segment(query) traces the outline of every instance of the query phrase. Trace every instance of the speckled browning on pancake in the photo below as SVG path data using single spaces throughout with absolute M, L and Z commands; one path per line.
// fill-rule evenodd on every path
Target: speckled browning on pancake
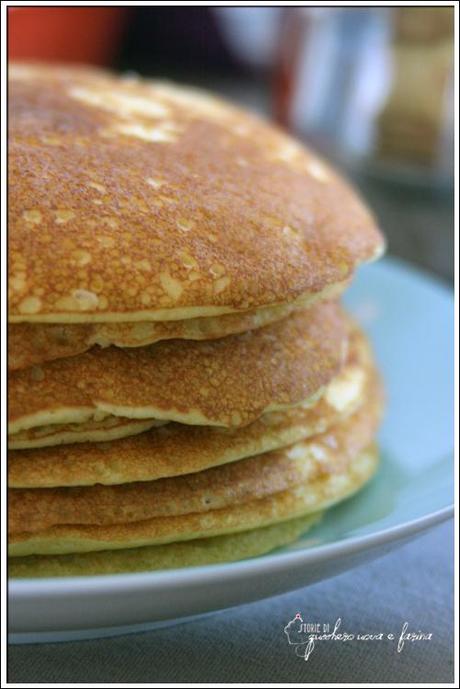
M 9 536 L 9 555 L 16 556 L 39 554 L 60 554 L 124 548 L 168 543 L 236 532 L 257 528 L 322 510 L 346 498 L 361 488 L 373 474 L 378 464 L 378 454 L 375 446 L 371 446 L 352 459 L 344 472 L 336 474 L 326 474 L 314 481 L 310 481 L 279 493 L 232 507 L 201 513 L 154 518 L 131 523 L 104 526 L 66 525 L 55 526 L 37 533 L 19 532 Z
M 155 418 L 201 425 L 244 426 L 265 412 L 294 405 L 313 397 L 338 373 L 345 359 L 349 326 L 346 316 L 336 303 L 324 303 L 292 314 L 282 321 L 254 331 L 206 342 L 172 340 L 158 343 L 149 347 L 130 349 L 111 347 L 48 363 L 46 366 L 18 371 L 9 376 L 9 431 L 13 433 L 28 428 L 62 422 L 69 423 L 76 417 L 100 412 L 133 418 Z
M 156 546 L 64 555 L 59 555 L 16 557 L 10 560 L 8 570 L 9 577 L 18 578 L 61 576 L 80 576 L 169 569 L 214 564 L 239 560 L 262 555 L 296 540 L 318 522 L 321 517 L 321 512 L 261 528 L 234 534 Z
M 311 304 L 316 300 L 338 297 L 348 283 L 341 283 L 335 286 L 326 288 L 309 299 L 300 299 L 290 304 L 261 308 L 242 313 L 229 314 L 205 318 L 192 318 L 185 320 L 158 322 L 62 324 L 42 323 L 11 323 L 8 329 L 8 370 L 17 370 L 56 359 L 83 353 L 95 345 L 105 347 L 111 345 L 123 347 L 135 347 L 144 346 L 166 339 L 182 339 L 201 340 L 214 339 L 259 328 L 286 317 L 296 309 Z
M 368 342 L 360 332 L 354 331 L 351 336 L 347 364 L 337 377 L 333 379 L 317 403 L 312 406 L 300 405 L 290 409 L 266 414 L 246 427 L 238 429 L 225 429 L 193 426 L 171 423 L 166 427 L 114 442 L 90 443 L 24 451 L 10 451 L 8 461 L 8 483 L 11 488 L 26 488 L 105 484 L 109 485 L 138 481 L 149 481 L 161 478 L 191 473 L 283 447 L 324 431 L 356 411 L 364 399 L 369 381 L 375 374 Z
M 116 78 L 98 71 L 37 66 L 12 66 L 10 79 L 9 198 L 10 321 L 64 322 L 172 320 L 207 316 L 288 302 L 349 278 L 358 263 L 376 258 L 383 251 L 383 240 L 371 215 L 353 191 L 326 164 L 276 128 L 207 94 L 166 84 Z
M 351 417 L 323 433 L 284 448 L 192 474 L 153 481 L 112 486 L 97 486 L 78 488 L 10 489 L 8 493 L 8 528 L 10 533 L 21 531 L 38 532 L 57 525 L 100 525 L 123 524 L 158 517 L 167 517 L 223 509 L 278 493 L 308 481 L 313 482 L 326 475 L 342 473 L 353 458 L 373 440 L 382 411 L 382 395 L 375 382 L 359 410 Z

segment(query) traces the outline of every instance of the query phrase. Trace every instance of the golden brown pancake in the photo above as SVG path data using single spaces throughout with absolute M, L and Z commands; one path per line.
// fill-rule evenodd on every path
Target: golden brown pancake
M 8 569 L 10 577 L 16 578 L 35 577 L 94 575 L 157 570 L 214 564 L 239 560 L 264 554 L 274 549 L 296 540 L 314 526 L 321 517 L 321 512 L 261 528 L 237 533 L 164 545 L 96 552 L 61 555 L 15 557 L 10 560 Z
M 185 320 L 157 322 L 153 321 L 126 323 L 87 323 L 63 324 L 41 323 L 11 323 L 8 329 L 8 368 L 12 371 L 85 352 L 93 346 L 141 347 L 166 339 L 209 340 L 256 329 L 285 318 L 296 309 L 310 305 L 316 300 L 339 296 L 348 283 L 345 282 L 329 288 L 308 299 L 300 299 L 293 303 L 272 307 L 263 307 L 244 312 L 204 318 L 192 318 Z
M 260 329 L 211 341 L 164 341 L 151 346 L 132 349 L 110 347 L 51 362 L 44 366 L 21 370 L 9 375 L 9 432 L 13 434 L 25 429 L 60 423 L 80 423 L 101 414 L 141 419 L 151 418 L 177 421 L 188 424 L 233 427 L 246 425 L 266 412 L 286 408 L 316 397 L 340 370 L 346 357 L 349 325 L 345 315 L 336 303 L 321 303 L 308 309 L 295 312 L 286 319 Z
M 216 98 L 188 88 L 130 78 L 119 78 L 98 70 L 37 65 L 10 66 L 9 213 L 10 322 L 63 323 L 165 321 L 212 316 L 289 303 L 349 279 L 358 263 L 376 258 L 384 250 L 382 238 L 369 211 L 345 182 L 308 150 L 271 125 Z
M 88 487 L 28 489 L 10 489 L 8 495 L 8 528 L 10 533 L 25 531 L 30 533 L 43 531 L 59 525 L 105 525 L 125 524 L 161 517 L 171 517 L 231 508 L 293 488 L 300 484 L 313 483 L 326 476 L 343 473 L 351 461 L 372 441 L 381 415 L 382 395 L 378 384 L 374 381 L 362 406 L 354 415 L 323 433 L 284 448 L 195 473 L 152 481 L 130 483 L 114 486 L 99 485 Z
M 136 481 L 150 481 L 165 477 L 188 474 L 286 446 L 326 430 L 356 411 L 366 397 L 369 383 L 376 376 L 367 339 L 358 331 L 352 331 L 347 362 L 342 371 L 329 384 L 318 402 L 313 405 L 299 405 L 290 409 L 266 414 L 246 427 L 235 429 L 225 429 L 183 425 L 175 423 L 115 442 L 85 443 L 22 451 L 9 451 L 8 482 L 11 488 L 23 488 L 126 483 Z
M 80 423 L 57 424 L 32 428 L 19 432 L 9 438 L 9 449 L 21 449 L 47 447 L 73 443 L 105 443 L 122 438 L 134 436 L 149 429 L 165 425 L 168 422 L 152 419 L 138 420 L 112 416 L 110 415 Z
M 11 556 L 22 556 L 36 554 L 59 554 L 108 550 L 161 544 L 238 532 L 265 526 L 322 510 L 346 498 L 361 488 L 373 474 L 378 464 L 378 452 L 373 444 L 353 458 L 341 473 L 325 473 L 313 481 L 308 480 L 293 487 L 270 496 L 225 508 L 182 515 L 161 517 L 128 523 L 99 526 L 93 525 L 59 525 L 34 533 L 24 531 L 11 534 L 9 538 L 9 552 Z

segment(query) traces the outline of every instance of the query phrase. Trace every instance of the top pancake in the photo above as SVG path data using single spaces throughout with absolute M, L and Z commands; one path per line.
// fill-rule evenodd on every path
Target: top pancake
M 270 125 L 211 96 L 190 89 L 161 83 L 119 78 L 97 70 L 26 65 L 11 67 L 10 104 L 9 177 L 10 322 L 86 323 L 93 322 L 165 321 L 211 316 L 290 302 L 348 279 L 358 263 L 375 258 L 383 250 L 383 240 L 369 212 L 346 183 L 307 150 Z

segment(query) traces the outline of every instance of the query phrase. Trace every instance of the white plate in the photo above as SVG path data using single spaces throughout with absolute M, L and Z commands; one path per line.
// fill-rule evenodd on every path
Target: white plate
M 344 301 L 370 334 L 385 381 L 388 395 L 388 408 L 381 434 L 382 464 L 377 476 L 362 493 L 331 510 L 321 524 L 296 543 L 269 555 L 235 563 L 157 572 L 119 575 L 11 581 L 9 585 L 9 629 L 11 642 L 49 641 L 94 637 L 147 629 L 288 591 L 330 577 L 383 554 L 452 515 L 453 473 L 453 301 L 451 292 L 436 281 L 395 260 L 386 259 L 374 265 L 362 268 Z

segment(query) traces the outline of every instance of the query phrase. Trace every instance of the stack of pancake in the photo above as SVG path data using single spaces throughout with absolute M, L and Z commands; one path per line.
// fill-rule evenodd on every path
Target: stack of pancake
M 294 540 L 316 522 L 322 511 L 359 490 L 375 472 L 378 460 L 374 439 L 382 407 L 381 387 L 367 339 L 337 301 L 360 263 L 378 258 L 385 245 L 371 215 L 347 184 L 307 149 L 260 119 L 195 90 L 87 69 L 25 64 L 13 66 L 10 73 L 9 225 L 9 524 L 10 572 L 12 576 L 43 576 L 137 571 L 233 560 L 261 554 Z

